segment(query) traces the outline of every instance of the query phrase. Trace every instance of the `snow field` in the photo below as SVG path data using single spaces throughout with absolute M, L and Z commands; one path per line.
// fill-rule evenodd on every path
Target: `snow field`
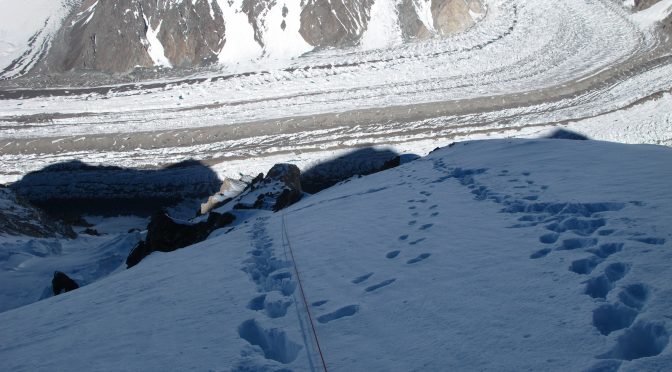
M 351 180 L 307 198 L 281 213 L 242 211 L 233 227 L 216 231 L 206 242 L 169 254 L 153 254 L 140 265 L 73 292 L 0 315 L 0 329 L 8 340 L 23 340 L 18 348 L 0 340 L 0 356 L 12 370 L 53 369 L 66 365 L 108 370 L 112 359 L 129 369 L 162 367 L 228 370 L 320 369 L 293 265 L 298 268 L 326 363 L 332 370 L 442 370 L 446 369 L 513 370 L 581 370 L 609 366 L 625 371 L 665 369 L 672 362 L 669 344 L 670 273 L 672 199 L 664 192 L 672 181 L 670 148 L 643 145 L 631 146 L 594 141 L 540 140 L 491 140 L 460 143 L 390 171 Z M 31 318 L 31 333 L 25 331 L 23 318 Z M 106 338 L 92 338 L 88 329 Z M 155 314 L 141 320 L 136 314 Z M 291 243 L 295 260 L 287 249 Z

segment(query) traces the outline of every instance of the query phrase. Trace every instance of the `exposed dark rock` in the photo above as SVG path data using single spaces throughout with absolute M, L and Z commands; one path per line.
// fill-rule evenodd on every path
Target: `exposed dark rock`
M 291 189 L 300 191 L 302 190 L 300 177 L 301 173 L 299 169 L 296 165 L 288 164 L 276 164 L 269 171 L 265 178 L 263 182 L 269 183 L 274 181 L 278 181 L 282 182 L 285 186 Z
M 86 228 L 83 232 L 83 234 L 85 234 L 93 236 L 98 236 L 101 234 L 98 231 L 92 228 Z
M 170 217 L 165 212 L 161 212 L 156 214 L 152 217 L 148 226 L 147 237 L 145 241 L 141 241 L 131 252 L 127 258 L 126 263 L 128 268 L 135 266 L 145 257 L 155 251 L 165 252 L 169 252 L 195 244 L 204 240 L 215 230 L 226 226 L 230 224 L 235 220 L 235 215 L 228 213 L 221 214 L 214 212 L 210 212 L 207 220 L 195 223 L 181 222 L 176 221 Z
M 277 197 L 275 205 L 274 205 L 272 210 L 276 212 L 283 209 L 301 200 L 303 194 L 300 190 L 292 189 L 284 189 L 281 194 Z
M 52 286 L 53 294 L 56 295 L 74 290 L 80 287 L 78 284 L 64 273 L 57 270 L 54 274 L 52 281 Z
M 400 164 L 401 166 L 401 156 L 397 156 L 392 159 L 384 163 L 380 170 L 382 171 L 385 170 L 391 169 L 399 166 Z
M 301 181 L 301 172 L 297 166 L 289 164 L 275 164 L 269 171 L 265 178 L 262 173 L 256 177 L 248 186 L 235 200 L 234 209 L 262 209 L 278 211 L 291 205 L 300 200 L 303 195 Z
M 357 44 L 367 28 L 370 17 L 370 10 L 375 0 L 345 0 L 339 1 L 309 0 L 301 13 L 301 21 L 300 34 L 309 44 L 318 47 L 337 47 Z

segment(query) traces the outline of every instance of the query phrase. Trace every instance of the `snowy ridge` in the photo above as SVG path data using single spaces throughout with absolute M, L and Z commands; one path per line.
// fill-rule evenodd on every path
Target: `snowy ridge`
M 392 170 L 346 182 L 304 199 L 284 212 L 240 211 L 233 228 L 214 232 L 207 241 L 169 254 L 152 254 L 138 266 L 72 292 L 0 314 L 0 355 L 6 367 L 15 370 L 78 368 L 110 370 L 120 363 L 130 369 L 275 370 L 279 369 L 308 370 L 319 365 L 293 269 L 298 268 L 325 360 L 329 370 L 581 370 L 618 369 L 622 371 L 663 370 L 672 363 L 669 311 L 672 272 L 667 262 L 672 258 L 671 199 L 663 192 L 672 184 L 671 149 L 657 146 L 635 146 L 589 141 L 543 140 L 496 140 L 459 143 Z M 107 336 L 93 340 L 90 330 Z M 294 257 L 287 251 L 291 243 Z M 134 353 L 141 345 L 143 354 Z

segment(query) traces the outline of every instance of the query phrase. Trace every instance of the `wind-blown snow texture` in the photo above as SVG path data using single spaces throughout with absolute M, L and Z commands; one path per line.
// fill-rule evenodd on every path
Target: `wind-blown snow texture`
M 325 360 L 330 370 L 404 371 L 409 370 L 608 370 L 619 367 L 621 371 L 666 370 L 672 365 L 672 349 L 669 344 L 672 290 L 672 199 L 667 191 L 672 185 L 672 151 L 667 147 L 564 140 L 494 140 L 460 143 L 394 169 L 341 184 L 307 198 L 282 213 L 241 211 L 233 231 L 219 230 L 203 243 L 169 254 L 153 254 L 136 267 L 64 295 L 0 314 L 0 359 L 7 370 L 226 370 L 251 371 L 320 369 L 295 269 L 300 275 Z

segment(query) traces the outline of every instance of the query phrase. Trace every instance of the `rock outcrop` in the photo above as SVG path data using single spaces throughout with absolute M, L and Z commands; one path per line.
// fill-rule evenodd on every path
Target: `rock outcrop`
M 485 12 L 480 1 L 472 0 L 468 1 L 462 0 L 432 0 L 431 6 L 431 10 L 434 22 L 434 26 L 437 32 L 442 35 L 451 35 L 462 31 L 473 25 L 475 21 L 471 14 L 474 13 L 481 14 Z
M 343 0 L 337 1 L 309 0 L 301 12 L 301 24 L 300 33 L 309 44 L 318 47 L 337 47 L 347 45 L 354 45 L 360 40 L 367 28 L 370 17 L 370 10 L 375 0 Z
M 276 164 L 271 168 L 265 178 L 262 173 L 256 177 L 240 195 L 231 201 L 235 209 L 262 209 L 276 211 L 283 209 L 299 201 L 303 195 L 301 181 L 301 172 L 297 166 L 289 164 Z
M 169 216 L 165 211 L 155 214 L 151 219 L 147 229 L 147 237 L 136 246 L 129 255 L 126 262 L 128 268 L 135 266 L 143 259 L 154 251 L 169 252 L 195 244 L 204 240 L 215 230 L 230 225 L 236 218 L 232 211 L 246 209 L 260 209 L 277 211 L 287 207 L 299 201 L 303 195 L 301 187 L 300 170 L 295 165 L 283 164 L 275 164 L 265 177 L 262 173 L 252 180 L 237 196 L 228 198 L 217 202 L 206 203 L 200 207 L 202 212 L 206 208 L 207 213 L 188 221 L 179 221 Z M 227 188 L 227 192 L 233 192 Z
M 197 222 L 177 221 L 172 218 L 162 211 L 153 216 L 148 226 L 146 239 L 138 244 L 131 252 L 126 261 L 127 267 L 130 268 L 136 265 L 143 259 L 154 251 L 169 252 L 195 244 L 204 240 L 215 230 L 226 226 L 230 224 L 235 220 L 235 216 L 229 213 L 220 214 L 215 212 L 208 213 L 207 220 Z
M 224 44 L 225 36 L 225 24 L 217 1 L 205 0 L 188 1 L 174 0 L 84 0 L 81 4 L 66 20 L 62 28 L 56 35 L 46 60 L 40 69 L 52 72 L 60 72 L 74 70 L 92 70 L 110 72 L 126 72 L 137 67 L 149 67 L 160 65 L 167 67 L 189 67 L 205 65 L 215 62 Z
M 68 292 L 79 288 L 78 284 L 64 273 L 57 270 L 54 274 L 52 281 L 52 289 L 54 296 L 58 295 L 62 293 Z
M 72 71 L 100 71 L 110 73 L 126 73 L 138 67 L 144 68 L 163 67 L 189 68 L 207 65 L 222 61 L 237 61 L 236 53 L 242 50 L 257 50 L 257 54 L 240 57 L 244 59 L 270 56 L 283 58 L 299 56 L 313 48 L 334 48 L 360 45 L 368 30 L 373 27 L 372 10 L 378 1 L 390 1 L 385 23 L 392 17 L 391 27 L 398 27 L 404 40 L 421 39 L 461 32 L 475 23 L 475 14 L 485 13 L 481 0 L 289 0 L 283 1 L 269 0 L 79 0 L 61 27 L 46 45 L 51 45 L 32 73 L 58 73 Z M 232 43 L 232 49 L 226 49 L 228 41 Z

